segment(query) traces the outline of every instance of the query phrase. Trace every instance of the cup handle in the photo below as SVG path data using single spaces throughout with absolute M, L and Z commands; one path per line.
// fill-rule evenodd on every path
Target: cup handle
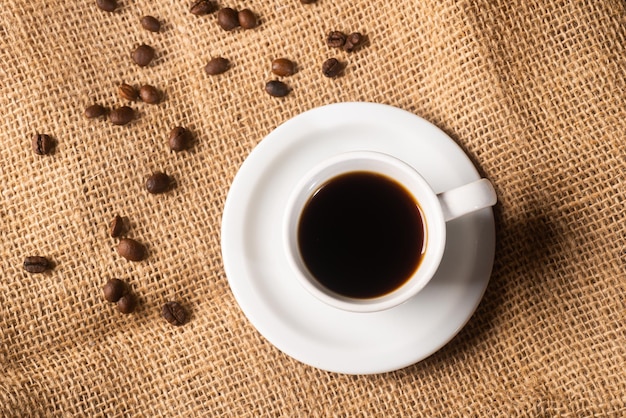
M 488 179 L 483 178 L 478 180 L 464 185 L 448 191 L 443 192 L 437 195 L 441 206 L 445 222 L 455 219 L 464 215 L 496 204 L 497 198 L 493 185 Z

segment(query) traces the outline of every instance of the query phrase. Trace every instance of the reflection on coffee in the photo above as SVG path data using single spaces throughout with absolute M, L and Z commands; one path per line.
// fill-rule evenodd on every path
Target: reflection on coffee
M 412 196 L 402 185 L 387 177 L 372 172 L 358 171 L 340 175 L 328 181 L 317 190 L 304 207 L 298 226 L 298 243 L 302 258 L 312 275 L 325 287 L 341 295 L 362 299 L 383 296 L 402 286 L 413 275 L 421 260 L 425 245 L 424 224 L 419 206 Z

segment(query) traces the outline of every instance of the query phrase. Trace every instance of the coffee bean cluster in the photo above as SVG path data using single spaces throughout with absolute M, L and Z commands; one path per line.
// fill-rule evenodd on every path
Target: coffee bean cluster
M 131 291 L 127 283 L 120 279 L 114 278 L 107 281 L 102 290 L 106 301 L 116 304 L 119 311 L 124 314 L 129 314 L 135 311 L 137 304 L 137 298 Z

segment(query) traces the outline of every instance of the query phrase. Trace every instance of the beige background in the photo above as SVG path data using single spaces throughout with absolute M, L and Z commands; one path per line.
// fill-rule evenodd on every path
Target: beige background
M 120 0 L 121 8 L 111 15 L 96 8 L 94 0 L 49 1 L 9 0 L 0 9 L 0 303 L 0 416 L 303 416 L 547 416 L 626 416 L 625 262 L 626 81 L 626 5 L 622 0 L 584 1 L 329 1 L 304 6 L 298 1 L 220 1 L 221 6 L 253 9 L 262 19 L 258 29 L 228 33 L 216 26 L 215 15 L 199 18 L 188 13 L 188 0 Z M 341 101 L 367 101 L 390 104 L 415 113 L 437 124 L 464 148 L 498 190 L 496 263 L 485 298 L 468 324 L 452 342 L 425 361 L 397 372 L 371 376 L 347 376 L 316 370 L 282 354 L 257 333 L 240 311 L 229 289 L 221 261 L 219 228 L 224 200 L 237 169 L 262 138 L 283 121 L 313 107 Z M 135 103 L 140 118 L 123 128 L 81 116 L 84 108 L 95 101 L 111 107 L 124 104 L 115 91 L 121 82 L 154 84 L 165 92 L 165 100 L 157 106 Z M 151 256 L 142 263 L 129 263 L 115 253 L 115 241 L 107 236 L 107 223 L 117 212 L 131 220 L 130 236 L 148 244 Z M 101 287 L 111 276 L 128 279 L 141 304 L 135 314 L 124 317 L 102 298 Z M 294 91 L 282 100 L 263 92 L 272 59 L 285 56 L 297 62 L 299 73 L 285 80 Z M 370 44 L 353 55 L 327 48 L 323 37 L 332 29 L 367 33 Z M 193 314 L 188 325 L 175 329 L 159 317 L 160 304 L 167 299 L 181 300 Z M 170 129 L 179 124 L 191 128 L 198 141 L 188 153 L 170 154 L 165 140 Z M 143 190 L 144 177 L 157 168 L 175 176 L 178 188 L 165 195 L 151 196 Z M 44 275 L 28 275 L 21 267 L 24 256 L 42 254 L 53 260 L 56 268 Z M 59 141 L 53 156 L 33 155 L 29 137 L 36 132 L 48 133 Z M 139 68 L 130 61 L 130 51 L 143 41 L 155 47 L 158 56 L 149 68 Z M 206 61 L 219 54 L 232 60 L 233 68 L 222 76 L 209 78 L 202 71 Z M 321 76 L 321 62 L 333 55 L 348 64 L 344 76 L 332 81 Z M 146 13 L 164 21 L 162 34 L 147 33 L 137 22 Z

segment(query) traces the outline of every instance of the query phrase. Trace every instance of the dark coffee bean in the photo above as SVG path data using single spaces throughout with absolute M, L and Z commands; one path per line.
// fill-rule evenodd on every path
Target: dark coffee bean
M 174 151 L 182 151 L 190 147 L 191 139 L 191 134 L 186 128 L 178 126 L 173 129 L 170 133 L 168 142 L 170 149 Z
M 343 47 L 346 41 L 346 36 L 343 32 L 337 31 L 331 31 L 328 35 L 326 41 L 328 46 L 331 47 L 335 48 L 339 48 Z
M 117 249 L 119 255 L 130 261 L 139 261 L 143 260 L 146 256 L 146 249 L 144 245 L 137 241 L 129 238 L 124 238 L 119 241 Z
M 98 104 L 94 104 L 89 106 L 85 109 L 84 116 L 90 119 L 91 119 L 99 117 L 106 115 L 107 111 L 107 109 L 103 106 Z
M 354 32 L 347 36 L 344 46 L 343 44 L 343 47 L 344 51 L 348 52 L 352 52 L 358 48 L 362 44 L 364 40 L 364 36 L 360 33 L 358 32 Z
M 135 101 L 138 97 L 138 92 L 136 88 L 128 84 L 124 83 L 122 83 L 118 88 L 118 92 L 121 97 L 126 100 L 133 101 Z
M 229 61 L 225 58 L 221 57 L 215 57 L 210 60 L 207 64 L 205 68 L 205 72 L 209 75 L 216 75 L 221 74 L 225 72 L 229 69 L 230 65 Z
M 109 118 L 111 122 L 115 125 L 123 125 L 127 124 L 133 120 L 135 115 L 134 110 L 127 106 L 123 106 L 118 108 L 112 109 L 109 114 Z
M 304 4 L 311 4 L 316 2 L 318 0 L 301 0 L 301 3 Z
M 23 266 L 24 270 L 30 273 L 42 273 L 50 268 L 51 264 L 47 258 L 39 256 L 29 256 L 24 259 Z
M 279 58 L 272 61 L 271 70 L 275 75 L 286 77 L 284 76 L 289 76 L 293 75 L 296 71 L 296 66 L 294 62 L 288 59 L 284 58 Z
M 32 138 L 32 148 L 35 153 L 39 155 L 44 155 L 49 154 L 52 150 L 54 146 L 54 140 L 48 135 L 35 133 Z
M 109 302 L 118 302 L 121 297 L 127 292 L 127 288 L 125 283 L 122 280 L 114 278 L 109 280 L 103 287 L 104 298 Z
M 99 8 L 104 11 L 110 12 L 114 12 L 116 10 L 117 6 L 117 0 L 96 0 L 96 3 Z
M 266 83 L 265 88 L 266 92 L 272 96 L 277 97 L 283 97 L 289 94 L 290 90 L 286 84 L 281 81 L 277 80 L 273 80 Z
M 171 178 L 166 173 L 160 172 L 155 172 L 147 179 L 146 184 L 146 188 L 149 193 L 156 194 L 163 193 L 169 190 L 171 185 Z
M 160 102 L 161 98 L 161 94 L 158 89 L 150 85 L 143 85 L 139 91 L 139 95 L 144 102 L 150 104 L 156 104 Z
M 217 8 L 215 4 L 208 0 L 198 0 L 193 3 L 190 8 L 191 13 L 197 16 L 202 16 L 214 12 Z
M 239 26 L 239 22 L 238 15 L 237 11 L 231 8 L 228 7 L 220 9 L 217 13 L 217 20 L 220 27 L 225 30 L 229 31 L 234 29 Z
M 124 231 L 124 222 L 122 217 L 118 215 L 116 215 L 111 221 L 109 225 L 109 233 L 111 237 L 115 238 L 121 236 Z
M 250 9 L 245 9 L 238 12 L 238 21 L 240 26 L 245 29 L 251 29 L 256 27 L 258 22 L 256 16 Z
M 343 70 L 343 65 L 335 58 L 330 58 L 323 63 L 322 68 L 322 72 L 325 76 L 330 78 L 338 76 Z
M 140 23 L 143 28 L 151 32 L 159 32 L 161 27 L 161 22 L 160 24 L 159 20 L 152 16 L 147 15 L 149 16 L 144 16 L 140 19 Z
M 174 301 L 165 303 L 162 307 L 162 316 L 171 324 L 177 326 L 181 326 L 187 322 L 187 312 L 180 303 Z
M 135 310 L 136 306 L 136 299 L 132 293 L 126 293 L 117 300 L 117 306 L 119 311 L 124 314 L 130 314 Z
M 148 66 L 155 57 L 155 51 L 150 45 L 142 44 L 134 50 L 132 54 L 132 58 L 135 63 L 141 67 Z

